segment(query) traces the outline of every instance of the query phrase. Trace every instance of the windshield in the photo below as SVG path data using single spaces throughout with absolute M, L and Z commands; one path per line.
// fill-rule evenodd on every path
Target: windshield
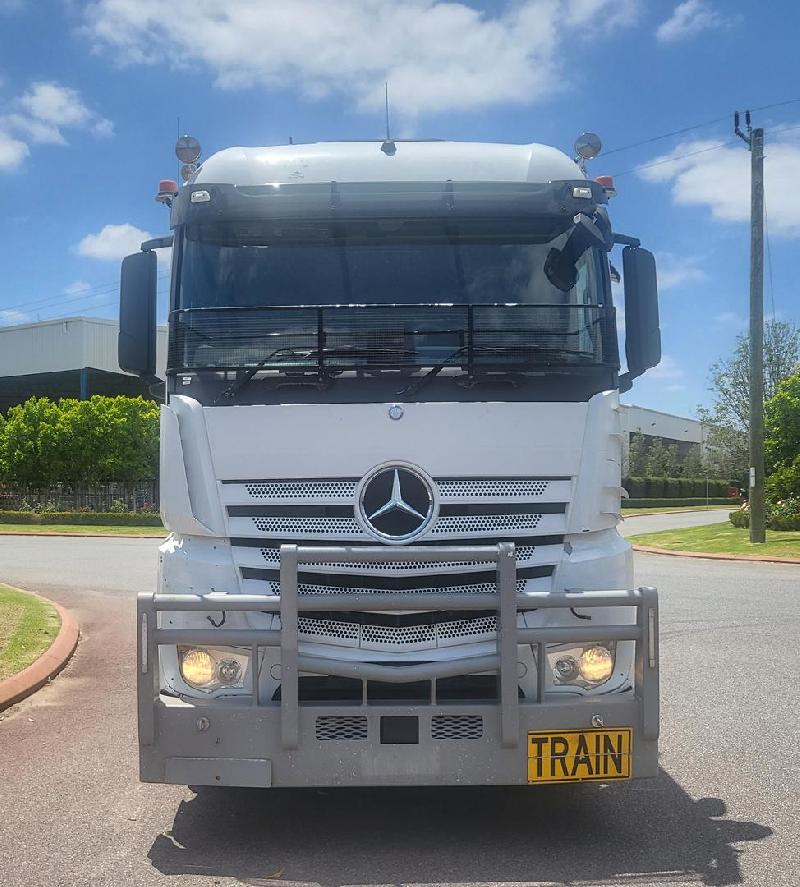
M 439 221 L 416 224 L 395 222 L 280 226 L 276 223 L 238 223 L 187 228 L 183 242 L 177 308 L 366 304 L 487 304 L 498 303 L 582 305 L 599 303 L 596 258 L 587 252 L 579 262 L 577 285 L 566 294 L 552 285 L 544 274 L 544 262 L 551 248 L 562 245 L 563 237 L 548 243 L 535 242 L 510 226 L 495 222 L 490 232 Z
M 467 222 L 372 221 L 357 223 L 242 222 L 187 227 L 180 241 L 178 284 L 170 331 L 169 370 L 176 372 L 194 369 L 247 370 L 257 374 L 311 372 L 327 377 L 349 371 L 416 372 L 442 364 L 438 372 L 515 369 L 525 371 L 537 366 L 577 368 L 617 362 L 611 306 L 606 304 L 601 252 L 588 251 L 578 260 L 576 285 L 565 293 L 551 284 L 543 270 L 549 251 L 562 245 L 567 235 L 545 243 L 534 241 L 529 233 L 497 220 L 474 225 Z

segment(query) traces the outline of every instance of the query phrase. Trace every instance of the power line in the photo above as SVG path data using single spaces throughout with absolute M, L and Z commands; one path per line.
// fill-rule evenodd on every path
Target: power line
M 662 159 L 651 163 L 638 165 L 621 172 L 613 174 L 612 177 L 616 178 L 636 172 L 666 164 L 722 148 L 732 146 L 739 143 L 734 140 L 723 142 L 700 149 L 682 154 L 668 157 Z M 800 129 L 800 123 L 787 127 L 780 128 L 775 130 L 776 135 L 780 136 L 784 133 L 794 131 Z
M 613 174 L 613 179 L 636 172 L 673 162 L 736 144 L 732 139 L 731 141 L 720 143 L 680 155 L 673 156 L 657 161 L 648 164 L 638 165 L 627 170 Z
M 0 305 L 0 310 L 33 309 L 41 309 L 49 307 L 50 303 L 66 304 L 82 301 L 111 293 L 118 289 L 120 283 L 116 282 L 101 284 L 77 293 L 68 295 L 62 294 L 49 296 L 12 305 Z M 157 281 L 163 282 L 169 278 L 169 272 L 157 276 Z
M 603 156 L 607 156 L 647 145 L 662 140 L 684 134 L 729 120 L 730 114 L 715 118 L 645 139 L 634 143 L 604 151 Z M 763 111 L 800 103 L 800 98 L 796 98 L 751 108 L 751 112 Z

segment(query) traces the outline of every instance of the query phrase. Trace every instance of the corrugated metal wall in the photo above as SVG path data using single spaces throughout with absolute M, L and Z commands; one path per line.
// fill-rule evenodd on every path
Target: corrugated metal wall
M 61 372 L 89 367 L 112 373 L 122 373 L 117 360 L 118 324 L 112 320 L 78 317 L 10 327 L 0 327 L 0 377 L 18 376 L 52 372 Z M 164 379 L 167 347 L 167 328 L 160 326 L 157 336 L 157 374 Z

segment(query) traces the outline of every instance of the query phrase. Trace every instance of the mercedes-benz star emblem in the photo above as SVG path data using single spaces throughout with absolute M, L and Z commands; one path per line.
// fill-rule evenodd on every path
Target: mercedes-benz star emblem
M 435 518 L 438 508 L 434 483 L 423 471 L 415 466 L 398 463 L 391 463 L 379 466 L 366 475 L 361 482 L 357 493 L 356 516 L 359 523 L 368 534 L 387 544 L 406 544 L 421 536 L 429 527 Z

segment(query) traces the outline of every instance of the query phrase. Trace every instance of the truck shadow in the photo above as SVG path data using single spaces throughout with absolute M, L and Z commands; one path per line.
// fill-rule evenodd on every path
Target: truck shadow
M 196 796 L 180 804 L 171 830 L 156 837 L 148 857 L 160 873 L 233 877 L 248 885 L 311 884 L 334 887 L 345 884 L 388 883 L 451 884 L 455 883 L 520 882 L 626 884 L 693 880 L 706 885 L 734 885 L 742 882 L 736 843 L 765 839 L 773 830 L 757 823 L 727 819 L 724 801 L 714 798 L 692 799 L 663 769 L 657 779 L 605 786 L 593 785 L 527 787 L 346 789 L 326 790 L 199 788 Z

